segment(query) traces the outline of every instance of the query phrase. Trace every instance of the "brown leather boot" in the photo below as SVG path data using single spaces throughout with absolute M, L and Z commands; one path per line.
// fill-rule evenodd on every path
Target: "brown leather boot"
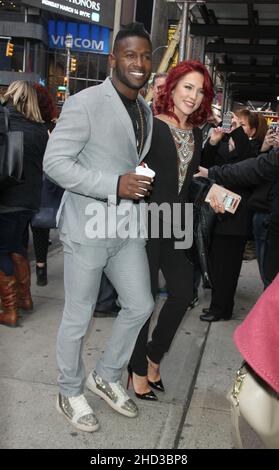
M 8 276 L 4 273 L 0 271 L 0 293 L 2 309 L 3 311 L 0 315 L 0 324 L 2 324 L 10 327 L 14 327 L 18 326 L 17 302 L 16 289 L 16 284 L 17 284 L 15 276 Z
M 17 284 L 17 302 L 18 307 L 26 311 L 33 311 L 33 303 L 30 290 L 31 282 L 31 278 L 30 267 L 28 259 L 21 255 L 17 253 L 12 253 L 11 256 L 13 261 L 15 273 Z

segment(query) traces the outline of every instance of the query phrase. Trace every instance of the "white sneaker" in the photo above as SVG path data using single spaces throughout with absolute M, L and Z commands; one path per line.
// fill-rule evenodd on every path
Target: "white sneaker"
M 114 382 L 108 382 L 103 379 L 93 371 L 89 375 L 86 384 L 89 390 L 96 394 L 102 398 L 116 411 L 128 417 L 135 418 L 138 414 L 138 410 L 137 406 L 134 402 L 125 391 L 120 381 Z
M 56 407 L 58 412 L 64 415 L 64 417 L 76 427 L 77 429 L 88 432 L 93 432 L 99 430 L 99 423 L 97 419 L 83 394 L 79 395 L 80 396 L 68 397 L 64 396 L 59 393 L 57 400 Z

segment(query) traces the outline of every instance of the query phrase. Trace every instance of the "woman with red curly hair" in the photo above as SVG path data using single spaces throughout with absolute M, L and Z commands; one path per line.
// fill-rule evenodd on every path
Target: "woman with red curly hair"
M 212 81 L 205 66 L 197 61 L 183 61 L 170 71 L 167 77 L 165 85 L 157 101 L 157 110 L 159 114 L 155 117 L 151 147 L 145 161 L 156 173 L 153 190 L 148 202 L 157 204 L 168 203 L 172 208 L 174 203 L 179 203 L 184 213 L 184 204 L 189 202 L 189 186 L 193 176 L 197 169 L 201 158 L 202 142 L 202 133 L 198 126 L 206 121 L 211 111 L 211 106 L 214 94 Z M 155 299 L 158 288 L 158 273 L 160 268 L 165 278 L 168 294 L 167 300 L 160 312 L 156 326 L 152 334 L 151 339 L 148 343 L 149 319 L 140 332 L 128 368 L 133 380 L 134 392 L 138 398 L 146 400 L 158 400 L 151 388 L 164 392 L 164 387 L 161 379 L 159 367 L 164 354 L 168 351 L 174 336 L 187 309 L 192 299 L 193 270 L 191 262 L 187 258 L 185 249 L 175 249 L 175 243 L 176 239 L 172 223 L 172 238 L 164 238 L 162 212 L 158 210 L 157 221 L 159 228 L 159 237 L 153 239 L 149 232 L 147 244 L 147 251 L 150 269 L 152 293 Z M 152 227 L 155 221 L 156 215 L 151 214 Z M 186 219 L 183 225 L 187 226 Z

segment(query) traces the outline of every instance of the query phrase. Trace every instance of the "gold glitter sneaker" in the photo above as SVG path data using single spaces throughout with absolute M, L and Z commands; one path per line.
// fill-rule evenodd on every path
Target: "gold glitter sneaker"
M 137 406 L 134 402 L 125 391 L 120 381 L 114 382 L 108 382 L 103 379 L 93 370 L 89 375 L 87 380 L 86 385 L 88 389 L 102 398 L 116 411 L 125 416 L 133 418 L 138 415 L 138 410 Z
M 70 397 L 66 397 L 59 393 L 57 400 L 56 407 L 58 412 L 64 415 L 65 418 L 74 426 L 81 431 L 92 432 L 99 430 L 99 423 L 97 419 L 83 394 L 78 396 Z

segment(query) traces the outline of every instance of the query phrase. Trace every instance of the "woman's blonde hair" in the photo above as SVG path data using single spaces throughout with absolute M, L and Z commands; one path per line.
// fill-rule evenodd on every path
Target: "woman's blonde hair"
M 11 101 L 14 106 L 18 112 L 24 115 L 27 119 L 41 123 L 44 122 L 41 115 L 38 103 L 37 95 L 35 90 L 30 83 L 26 81 L 22 81 L 18 80 L 11 83 L 8 88 L 4 95 L 5 101 Z

